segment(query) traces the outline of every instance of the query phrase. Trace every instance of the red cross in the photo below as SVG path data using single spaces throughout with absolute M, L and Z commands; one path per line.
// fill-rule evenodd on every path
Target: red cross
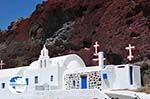
M 98 47 L 100 46 L 96 40 L 94 47 L 95 51 L 94 56 L 98 56 Z
M 2 69 L 5 64 L 2 59 L 0 63 L 0 68 Z
M 127 57 L 128 60 L 131 61 L 133 60 L 131 59 L 135 56 L 132 55 L 132 49 L 136 48 L 134 47 L 136 46 L 131 46 L 131 44 L 129 44 L 129 46 L 124 49 L 129 50 L 129 55 Z

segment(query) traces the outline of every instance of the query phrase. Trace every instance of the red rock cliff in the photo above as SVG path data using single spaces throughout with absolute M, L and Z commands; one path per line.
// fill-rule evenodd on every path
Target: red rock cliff
M 5 68 L 27 65 L 38 58 L 41 49 L 44 43 L 46 43 L 48 49 L 51 57 L 58 56 L 71 53 L 77 53 L 83 58 L 87 65 L 92 65 L 93 51 L 93 45 L 95 41 L 99 42 L 100 46 L 99 50 L 104 51 L 106 59 L 106 64 L 114 64 L 129 63 L 126 57 L 128 53 L 125 48 L 129 43 L 135 46 L 136 48 L 134 51 L 134 60 L 131 62 L 142 65 L 143 73 L 144 83 L 149 84 L 150 80 L 146 78 L 150 76 L 149 72 L 150 58 L 150 0 L 48 0 L 36 6 L 36 10 L 33 12 L 31 16 L 25 19 L 20 19 L 16 21 L 12 22 L 6 31 L 1 31 L 0 36 L 0 56 L 7 64 Z M 89 50 L 84 49 L 89 47 Z

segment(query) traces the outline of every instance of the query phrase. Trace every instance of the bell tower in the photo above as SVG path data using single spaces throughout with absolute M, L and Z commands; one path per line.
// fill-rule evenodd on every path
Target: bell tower
M 44 44 L 43 50 L 42 48 L 41 53 L 41 54 L 39 58 L 40 69 L 41 68 L 46 68 L 47 67 L 49 63 L 49 59 L 48 50 Z

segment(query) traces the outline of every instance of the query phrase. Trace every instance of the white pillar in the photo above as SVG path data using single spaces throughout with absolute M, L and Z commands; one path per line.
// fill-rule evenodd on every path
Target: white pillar
M 104 59 L 103 52 L 99 52 L 98 55 L 98 60 L 100 69 L 104 69 Z

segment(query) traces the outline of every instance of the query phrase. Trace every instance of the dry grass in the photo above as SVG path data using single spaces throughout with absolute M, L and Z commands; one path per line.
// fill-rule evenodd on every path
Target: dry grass
M 145 86 L 140 88 L 139 88 L 136 90 L 134 91 L 138 92 L 142 92 L 149 93 L 150 95 L 150 86 Z

